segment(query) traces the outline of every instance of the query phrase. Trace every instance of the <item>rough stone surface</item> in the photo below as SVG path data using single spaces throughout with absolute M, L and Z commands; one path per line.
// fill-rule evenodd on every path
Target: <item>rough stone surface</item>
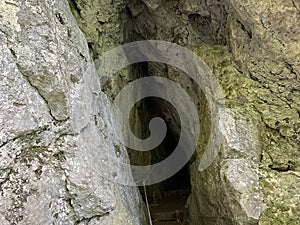
M 101 91 L 99 77 L 89 53 L 88 45 L 70 10 L 68 2 L 64 0 L 54 1 L 4 1 L 0 1 L 0 72 L 0 101 L 1 105 L 0 118 L 0 216 L 0 224 L 116 224 L 145 224 L 143 204 L 136 188 L 123 187 L 113 182 L 113 178 L 123 173 L 124 179 L 131 176 L 129 171 L 125 172 L 108 158 L 112 155 L 127 160 L 127 153 L 120 144 L 117 155 L 115 146 L 119 144 L 114 137 L 114 128 L 107 97 Z
M 76 19 L 78 24 L 84 33 L 86 38 L 93 57 L 96 58 L 104 52 L 122 43 L 123 39 L 123 35 L 122 31 L 123 27 L 123 21 L 122 14 L 125 9 L 125 5 L 127 1 L 123 0 L 110 1 L 110 0 L 93 1 L 75 0 L 69 0 L 72 11 Z
M 72 16 L 65 1 L 11 1 L 0 1 L 1 81 L 1 119 L 0 146 L 1 150 L 0 175 L 1 194 L 0 203 L 0 224 L 74 224 L 140 224 L 142 213 L 140 200 L 136 190 L 111 184 L 96 172 L 103 168 L 110 168 L 105 177 L 118 176 L 120 169 L 106 160 L 114 149 L 113 128 L 106 96 L 101 94 L 99 81 L 90 54 L 95 59 L 104 52 L 124 42 L 148 39 L 155 39 L 173 42 L 190 48 L 206 62 L 217 78 L 223 90 L 226 104 L 226 112 L 221 116 L 219 128 L 225 138 L 218 155 L 210 167 L 203 171 L 199 171 L 199 165 L 209 137 L 212 116 L 203 92 L 184 74 L 169 66 L 153 63 L 147 63 L 120 71 L 104 88 L 112 99 L 126 83 L 145 74 L 162 76 L 180 83 L 192 97 L 199 110 L 201 134 L 196 152 L 196 159 L 190 168 L 192 191 L 189 202 L 191 224 L 223 224 L 298 225 L 300 216 L 300 62 L 300 4 L 298 0 L 259 1 L 251 0 L 210 0 L 162 1 L 158 0 L 100 1 L 69 0 L 76 21 Z M 133 111 L 130 123 L 139 137 L 145 136 L 146 123 L 151 113 L 145 106 L 144 102 L 140 102 Z M 180 126 L 174 111 L 162 111 L 162 116 L 168 119 L 173 134 L 178 136 Z M 148 154 L 130 157 L 138 162 L 147 164 L 160 156 Z M 148 190 L 152 198 L 159 198 L 161 189 L 158 185 Z M 127 160 L 125 150 L 121 147 L 121 157 Z M 87 40 L 87 44 L 76 23 L 80 26 Z M 158 108 L 165 108 L 164 103 L 158 103 Z M 95 149 L 101 149 L 100 155 Z
M 174 42 L 192 48 L 210 67 L 222 86 L 226 100 L 227 112 L 221 118 L 220 127 L 225 139 L 218 157 L 208 169 L 202 172 L 198 172 L 198 166 L 209 136 L 210 124 L 209 118 L 211 117 L 204 95 L 185 75 L 168 66 L 150 63 L 146 67 L 146 74 L 163 76 L 180 83 L 199 105 L 202 133 L 197 151 L 197 159 L 191 168 L 192 194 L 189 200 L 192 224 L 299 224 L 299 217 L 299 158 L 300 151 L 299 132 L 299 92 L 300 88 L 299 75 L 299 6 L 298 1 L 256 1 L 252 0 L 242 1 L 238 0 L 218 1 L 172 1 L 158 2 L 150 1 L 146 3 L 137 0 L 129 3 L 128 26 L 125 32 L 128 41 L 147 39 L 156 39 Z M 162 112 L 164 118 L 172 118 L 170 127 L 173 133 L 178 134 L 178 122 L 173 112 Z

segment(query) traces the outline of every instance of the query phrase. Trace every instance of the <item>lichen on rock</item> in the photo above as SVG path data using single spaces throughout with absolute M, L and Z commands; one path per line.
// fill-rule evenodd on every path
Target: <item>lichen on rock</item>
M 103 161 L 104 157 L 114 153 L 115 138 L 113 134 L 114 127 L 107 99 L 101 90 L 99 77 L 89 52 L 88 45 L 73 16 L 67 1 L 14 1 L 1 1 L 0 15 L 2 19 L 0 23 L 1 60 L 0 95 L 1 108 L 0 117 L 0 160 L 0 224 L 108 224 L 100 220 L 114 221 L 119 225 L 126 221 L 132 221 L 127 224 L 143 224 L 145 220 L 141 198 L 136 188 L 124 187 L 107 179 L 119 174 L 123 170 L 111 161 Z M 119 150 L 126 161 L 126 151 L 122 145 Z M 130 177 L 131 172 L 127 170 L 126 176 Z
M 42 1 L 0 0 L 0 104 L 0 224 L 108 224 L 147 224 L 143 202 L 137 188 L 118 185 L 106 178 L 131 179 L 131 171 L 125 171 L 111 159 L 110 155 L 129 163 L 128 153 L 132 161 L 146 164 L 161 158 L 158 153 L 135 154 L 116 140 L 115 133 L 116 125 L 112 118 L 109 103 L 128 82 L 146 76 L 159 76 L 167 78 L 180 84 L 190 96 L 198 109 L 201 133 L 193 162 L 190 166 L 190 176 L 192 192 L 188 200 L 191 224 L 223 224 L 298 225 L 300 216 L 300 81 L 300 27 L 299 0 L 262 1 L 248 0 L 207 1 L 115 0 L 88 1 L 78 0 L 50 0 Z M 205 150 L 216 151 L 214 144 L 207 147 L 212 121 L 215 115 L 211 115 L 208 103 L 203 91 L 181 71 L 168 65 L 152 62 L 146 62 L 123 69 L 104 85 L 104 75 L 98 73 L 96 67 L 101 64 L 100 57 L 104 52 L 127 42 L 149 39 L 163 40 L 179 44 L 190 49 L 208 65 L 223 91 L 226 110 L 219 117 L 218 127 L 224 138 L 216 158 L 208 168 L 202 171 L 199 166 Z M 133 109 L 129 122 L 139 138 L 147 136 L 148 121 L 153 112 L 141 101 Z M 156 106 L 162 116 L 168 120 L 168 125 L 175 138 L 180 134 L 180 122 L 176 113 L 166 103 L 157 101 Z M 159 184 L 149 188 L 149 198 L 159 198 L 163 195 Z

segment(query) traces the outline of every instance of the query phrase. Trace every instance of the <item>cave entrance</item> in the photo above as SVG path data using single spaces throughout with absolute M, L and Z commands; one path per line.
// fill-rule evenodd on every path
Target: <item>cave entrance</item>
M 179 171 L 171 177 L 160 183 L 154 184 L 146 187 L 146 194 L 143 187 L 139 188 L 144 200 L 147 194 L 153 225 L 183 224 L 187 224 L 188 214 L 187 199 L 191 192 L 191 188 L 189 167 L 193 160 L 193 158 Z M 157 163 L 167 158 L 175 149 L 178 144 L 178 132 L 174 132 L 174 121 L 179 121 L 179 117 L 174 107 L 168 102 L 162 99 L 154 97 L 149 97 L 140 101 L 136 106 L 137 112 L 136 110 L 137 119 L 141 127 L 137 128 L 135 123 L 135 130 L 139 130 L 137 136 L 144 138 L 149 135 L 148 125 L 150 120 L 154 117 L 161 117 L 166 123 L 168 128 L 167 133 L 162 143 L 153 150 L 146 152 L 138 152 L 130 150 L 129 154 L 133 164 L 138 165 L 148 165 Z
M 191 188 L 189 168 L 192 158 L 189 163 L 188 163 L 180 170 L 175 174 L 169 178 L 157 184 L 151 185 L 147 187 L 147 191 L 149 202 L 152 204 L 156 204 L 167 195 L 176 195 L 186 197 L 191 193 Z M 163 160 L 169 156 L 174 150 L 177 145 L 177 138 L 173 136 L 173 135 L 169 127 L 166 136 L 164 140 L 157 150 L 153 150 L 153 152 L 151 155 L 151 164 L 157 163 Z
M 173 225 L 177 224 L 179 225 L 188 224 L 188 212 L 187 199 L 191 192 L 191 188 L 189 171 L 189 167 L 190 163 L 188 163 L 179 171 L 176 174 L 164 181 L 155 185 L 149 186 L 147 188 L 147 196 L 150 201 L 150 206 L 151 218 L 154 225 Z M 172 133 L 168 127 L 168 131 L 165 139 L 162 144 L 164 152 L 165 156 L 171 155 L 177 144 L 177 140 Z

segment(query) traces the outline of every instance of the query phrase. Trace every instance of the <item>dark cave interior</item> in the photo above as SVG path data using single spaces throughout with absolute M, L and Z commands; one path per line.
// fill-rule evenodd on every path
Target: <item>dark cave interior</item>
M 129 154 L 131 159 L 131 163 L 135 165 L 139 165 L 154 164 L 159 162 L 167 158 L 174 150 L 178 144 L 178 139 L 177 135 L 173 133 L 169 125 L 171 121 L 165 118 L 165 111 L 174 111 L 175 109 L 171 104 L 162 99 L 155 97 L 146 97 L 139 105 L 139 113 L 147 118 L 142 126 L 143 130 L 142 134 L 137 134 L 137 136 L 144 138 L 148 136 L 149 132 L 148 127 L 148 122 L 154 117 L 158 117 L 163 118 L 167 125 L 167 132 L 165 137 L 161 144 L 154 149 L 147 152 L 140 152 L 129 150 Z M 192 162 L 194 157 L 191 158 L 189 162 L 180 170 L 172 176 L 164 181 L 160 183 L 147 186 L 147 194 L 149 201 L 149 203 L 154 204 L 158 202 L 162 199 L 168 194 L 184 196 L 187 198 L 191 191 L 189 167 Z M 144 158 L 149 159 L 149 157 L 144 157 L 140 155 L 150 154 L 150 162 L 143 161 Z M 145 194 L 142 187 L 140 188 L 143 198 L 145 198 Z

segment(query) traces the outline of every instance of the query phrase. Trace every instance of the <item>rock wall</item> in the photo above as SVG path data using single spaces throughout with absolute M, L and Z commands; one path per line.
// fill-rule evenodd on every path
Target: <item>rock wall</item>
M 300 22 L 299 3 L 295 1 L 279 1 L 273 2 L 263 1 L 259 2 L 251 1 L 240 2 L 231 0 L 228 8 L 231 18 L 228 19 L 229 29 L 229 45 L 235 62 L 244 73 L 254 85 L 250 85 L 245 91 L 240 91 L 241 98 L 247 97 L 246 105 L 251 105 L 260 116 L 260 123 L 266 128 L 261 130 L 260 141 L 262 154 L 259 165 L 260 182 L 264 196 L 264 210 L 259 219 L 260 224 L 298 224 L 300 216 L 299 211 L 299 189 L 300 137 L 299 132 L 300 116 L 299 112 L 300 76 L 299 71 L 300 48 L 299 43 L 300 37 L 299 20 Z
M 8 1 L 0 0 L 0 72 L 0 100 L 1 104 L 0 119 L 0 224 L 109 224 L 145 224 L 144 206 L 137 189 L 113 183 L 114 177 L 120 177 L 121 169 L 109 157 L 119 158 L 128 161 L 126 150 L 115 140 L 113 123 L 107 97 L 101 90 L 99 76 L 89 52 L 88 44 L 71 12 L 68 2 L 64 0 L 52 1 Z M 127 171 L 123 179 L 129 179 L 131 172 Z
M 156 39 L 174 42 L 190 48 L 206 62 L 214 73 L 223 89 L 226 100 L 226 113 L 221 116 L 219 128 L 226 138 L 216 159 L 209 168 L 203 171 L 199 170 L 199 165 L 209 137 L 210 123 L 211 115 L 204 95 L 192 81 L 179 71 L 169 66 L 148 62 L 147 74 L 166 77 L 181 84 L 198 105 L 201 122 L 201 134 L 197 151 L 197 159 L 191 168 L 192 194 L 189 201 L 192 224 L 298 224 L 300 216 L 299 211 L 299 163 L 300 158 L 299 123 L 299 92 L 300 88 L 299 73 L 299 38 L 299 3 L 295 1 L 237 1 L 233 0 L 221 1 L 142 1 L 136 0 L 128 4 L 129 11 L 131 40 Z M 179 133 L 177 120 L 171 122 L 172 133 Z M 175 118 L 170 112 L 162 112 L 165 118 Z
M 141 70 L 148 75 L 157 75 L 171 79 L 181 84 L 193 99 L 199 110 L 201 134 L 196 152 L 196 159 L 190 168 L 192 191 L 189 201 L 191 225 L 228 224 L 294 225 L 299 224 L 300 212 L 299 198 L 300 184 L 300 76 L 299 17 L 300 3 L 296 0 L 261 1 L 247 0 L 193 0 L 179 1 L 171 0 L 93 1 L 69 0 L 72 14 L 66 1 L 0 1 L 1 78 L 0 89 L 1 112 L 0 153 L 0 184 L 1 188 L 0 207 L 0 224 L 144 224 L 143 203 L 136 189 L 117 185 L 105 179 L 121 175 L 120 168 L 107 159 L 111 153 L 128 161 L 126 151 L 114 138 L 114 125 L 111 119 L 107 96 L 102 93 L 100 87 L 102 74 L 97 74 L 93 60 L 107 50 L 129 41 L 152 39 L 174 42 L 191 49 L 207 63 L 220 83 L 225 96 L 226 112 L 220 116 L 219 128 L 225 138 L 218 155 L 210 167 L 203 171 L 198 166 L 206 148 L 212 117 L 204 94 L 186 75 L 172 67 L 156 63 L 151 63 L 122 70 L 106 86 L 106 92 L 112 100 L 118 91 L 131 80 L 141 77 Z M 138 110 L 151 114 L 141 101 L 134 110 L 131 122 L 138 136 L 144 136 L 147 118 Z M 162 111 L 163 118 L 169 118 L 169 126 L 175 136 L 179 134 L 179 123 L 172 111 Z M 151 155 L 134 156 L 135 160 L 147 163 L 151 161 Z M 159 196 L 160 186 L 153 189 L 153 195 Z M 165 108 L 163 102 L 158 108 Z

